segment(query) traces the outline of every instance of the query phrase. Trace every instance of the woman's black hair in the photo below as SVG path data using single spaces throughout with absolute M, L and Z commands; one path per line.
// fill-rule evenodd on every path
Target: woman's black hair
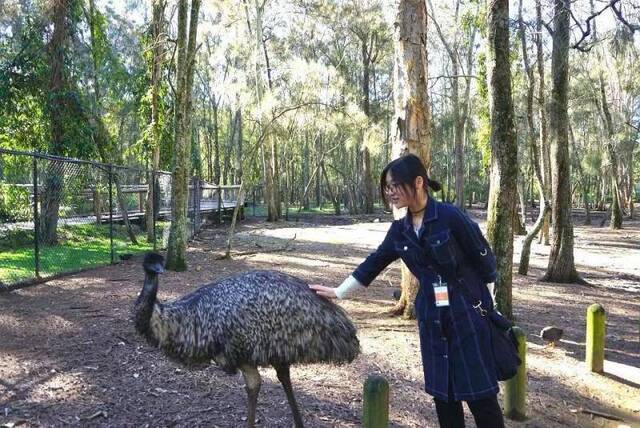
M 389 172 L 393 178 L 394 182 L 401 185 L 403 189 L 410 189 L 414 197 L 417 191 L 414 186 L 415 180 L 418 176 L 423 177 L 424 188 L 428 193 L 428 187 L 437 192 L 441 190 L 441 184 L 437 181 L 433 180 L 428 177 L 426 169 L 419 157 L 413 154 L 406 154 L 392 161 L 382 170 L 380 178 L 380 190 L 383 201 L 388 204 L 385 190 L 387 187 L 386 177 Z

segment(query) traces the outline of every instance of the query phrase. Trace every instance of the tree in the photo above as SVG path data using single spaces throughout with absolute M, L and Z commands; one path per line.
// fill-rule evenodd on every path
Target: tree
M 543 184 L 546 196 L 550 198 L 552 193 L 551 180 L 550 151 L 549 146 L 545 88 L 544 57 L 543 51 L 542 28 L 542 21 L 541 0 L 536 0 L 536 42 L 537 68 L 539 81 L 538 90 L 538 106 L 540 147 L 540 159 Z M 544 218 L 544 222 L 541 229 L 539 242 L 549 246 L 550 213 L 547 213 Z
M 190 19 L 187 21 L 188 5 L 188 0 L 180 0 L 178 4 L 178 33 L 177 44 L 178 56 L 176 65 L 177 77 L 174 124 L 175 128 L 172 180 L 172 200 L 171 209 L 172 219 L 167 254 L 166 269 L 180 271 L 186 270 L 187 222 L 187 202 L 190 167 L 189 166 L 191 139 L 191 94 L 192 90 L 196 47 L 196 41 L 200 0 L 191 0 Z
M 622 218 L 620 198 L 620 189 L 618 181 L 618 157 L 614 147 L 614 143 L 615 134 L 611 115 L 607 101 L 603 74 L 602 70 L 599 75 L 600 103 L 606 131 L 606 138 L 607 140 L 605 144 L 611 165 L 611 175 L 612 181 L 611 192 L 612 200 L 610 225 L 611 229 L 622 229 Z
M 487 27 L 488 54 L 487 59 L 487 71 L 491 125 L 491 178 L 487 222 L 487 234 L 497 260 L 497 278 L 495 284 L 496 300 L 498 308 L 506 317 L 512 318 L 512 295 L 513 220 L 516 207 L 517 189 L 517 145 L 513 119 L 513 105 L 511 91 L 511 75 L 509 53 L 509 7 L 508 0 L 493 0 L 488 4 Z
M 540 230 L 546 217 L 550 210 L 549 199 L 546 193 L 541 169 L 540 156 L 540 149 L 536 140 L 534 121 L 533 104 L 535 85 L 534 72 L 529 61 L 527 46 L 527 40 L 524 21 L 522 13 L 522 0 L 519 0 L 519 35 L 521 43 L 523 61 L 523 65 L 527 79 L 526 111 L 527 139 L 531 154 L 531 159 L 537 185 L 540 202 L 540 210 L 538 219 L 523 241 L 518 272 L 522 275 L 526 275 L 528 271 L 531 243 Z M 524 203 L 521 204 L 524 212 Z M 537 37 L 541 37 L 538 33 Z
M 568 131 L 568 68 L 570 27 L 569 23 L 570 11 L 570 0 L 554 0 L 554 18 L 552 60 L 552 72 L 553 84 L 551 98 L 551 157 L 552 179 L 552 216 L 553 220 L 552 241 L 547 271 L 543 279 L 547 281 L 564 283 L 581 281 L 574 264 L 573 243 L 573 227 L 571 215 L 571 192 Z
M 93 83 L 93 99 L 90 120 L 92 127 L 92 135 L 102 163 L 122 164 L 121 148 L 113 149 L 111 142 L 111 138 L 103 122 L 102 97 L 99 68 L 105 61 L 106 57 L 110 52 L 105 31 L 105 21 L 102 15 L 95 7 L 94 0 L 89 0 L 89 9 L 84 11 L 86 20 L 90 30 L 90 41 L 92 64 L 91 72 Z M 110 178 L 115 184 L 117 197 L 121 215 L 130 240 L 133 244 L 137 246 L 137 239 L 130 223 L 124 194 L 122 190 L 121 179 L 117 169 L 112 169 Z M 96 199 L 100 197 L 96 191 Z
M 421 158 L 429 171 L 430 164 L 431 122 L 427 86 L 428 69 L 426 40 L 427 36 L 427 26 L 425 2 L 420 0 L 397 0 L 394 30 L 394 116 L 395 135 L 392 148 L 392 159 L 397 158 L 407 153 L 413 153 Z M 415 318 L 414 302 L 419 286 L 417 280 L 402 263 L 401 296 L 394 310 L 396 314 L 402 313 L 405 318 Z M 398 218 L 404 214 L 401 210 L 396 210 L 393 217 Z
M 455 191 L 455 201 L 457 206 L 464 210 L 464 172 L 465 167 L 464 152 L 465 125 L 467 121 L 471 84 L 474 46 L 477 27 L 475 22 L 471 24 L 468 45 L 466 77 L 466 88 L 462 101 L 459 96 L 460 88 L 460 55 L 459 51 L 461 35 L 461 31 L 464 27 L 460 14 L 460 0 L 456 0 L 454 21 L 455 31 L 451 44 L 447 39 L 435 17 L 435 12 L 432 2 L 428 0 L 428 4 L 431 11 L 430 16 L 451 63 L 451 100 L 453 111 L 454 159 Z
M 49 114 L 51 134 L 51 140 L 48 153 L 55 155 L 63 155 L 65 136 L 64 116 L 67 86 L 65 70 L 65 56 L 70 35 L 69 13 L 72 7 L 73 0 L 52 0 L 53 34 L 48 48 L 50 65 L 49 98 Z M 57 241 L 57 227 L 59 216 L 59 210 L 63 189 L 63 164 L 53 161 L 48 164 L 46 173 L 45 186 L 42 205 L 41 230 L 40 239 L 45 243 L 54 245 Z
M 155 195 L 156 187 L 156 178 L 154 174 L 159 168 L 160 162 L 161 125 L 160 108 L 160 95 L 162 67 L 164 60 L 166 29 L 164 15 L 166 4 L 166 0 L 154 0 L 152 5 L 153 11 L 152 15 L 151 34 L 152 53 L 151 64 L 151 140 L 152 156 L 151 173 L 148 180 L 148 187 L 146 205 L 147 240 L 150 242 L 155 238 L 155 232 L 153 229 L 154 220 L 157 216 L 155 202 L 159 195 Z

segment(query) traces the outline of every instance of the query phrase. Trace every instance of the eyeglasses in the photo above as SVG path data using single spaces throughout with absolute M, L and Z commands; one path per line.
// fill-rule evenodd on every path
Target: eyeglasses
M 398 192 L 401 188 L 402 186 L 403 185 L 399 183 L 395 183 L 391 182 L 393 183 L 387 183 L 384 188 L 384 193 L 386 194 L 390 194 Z

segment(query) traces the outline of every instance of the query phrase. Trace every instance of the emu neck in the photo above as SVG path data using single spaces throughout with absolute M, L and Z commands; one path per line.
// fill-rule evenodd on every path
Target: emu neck
M 143 288 L 135 304 L 135 326 L 139 333 L 149 336 L 151 334 L 150 327 L 150 320 L 156 300 L 158 285 L 158 274 L 146 273 Z

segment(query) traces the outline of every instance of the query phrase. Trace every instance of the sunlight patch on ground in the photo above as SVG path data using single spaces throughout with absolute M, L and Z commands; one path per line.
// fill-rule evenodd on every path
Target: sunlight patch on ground
M 339 244 L 347 244 L 362 248 L 371 248 L 371 246 L 381 242 L 390 226 L 389 222 L 382 223 L 372 223 L 322 227 L 299 227 L 293 228 L 287 227 L 283 228 L 256 230 L 249 232 L 236 235 L 242 237 L 258 236 L 278 238 L 284 240 L 290 240 L 295 236 L 297 241 L 310 241 L 318 243 Z
M 52 369 L 52 377 L 38 385 L 34 386 L 27 399 L 37 402 L 41 401 L 60 400 L 70 399 L 82 392 L 83 379 L 77 373 L 57 373 Z
M 551 393 L 561 401 L 570 391 L 590 398 L 594 403 L 609 406 L 613 403 L 622 404 L 619 409 L 625 412 L 636 413 L 640 411 L 640 390 L 636 388 L 599 374 L 588 372 L 584 362 L 578 361 L 564 350 L 560 348 L 550 348 L 528 343 L 529 350 L 526 363 L 530 381 L 541 381 L 545 378 L 552 378 L 554 383 L 550 388 L 558 388 Z M 629 370 L 630 366 L 615 363 L 606 366 L 614 371 Z M 551 356 L 561 360 L 563 364 L 548 364 Z M 567 406 L 575 408 L 575 404 L 567 400 Z M 562 371 L 557 370 L 561 365 Z

